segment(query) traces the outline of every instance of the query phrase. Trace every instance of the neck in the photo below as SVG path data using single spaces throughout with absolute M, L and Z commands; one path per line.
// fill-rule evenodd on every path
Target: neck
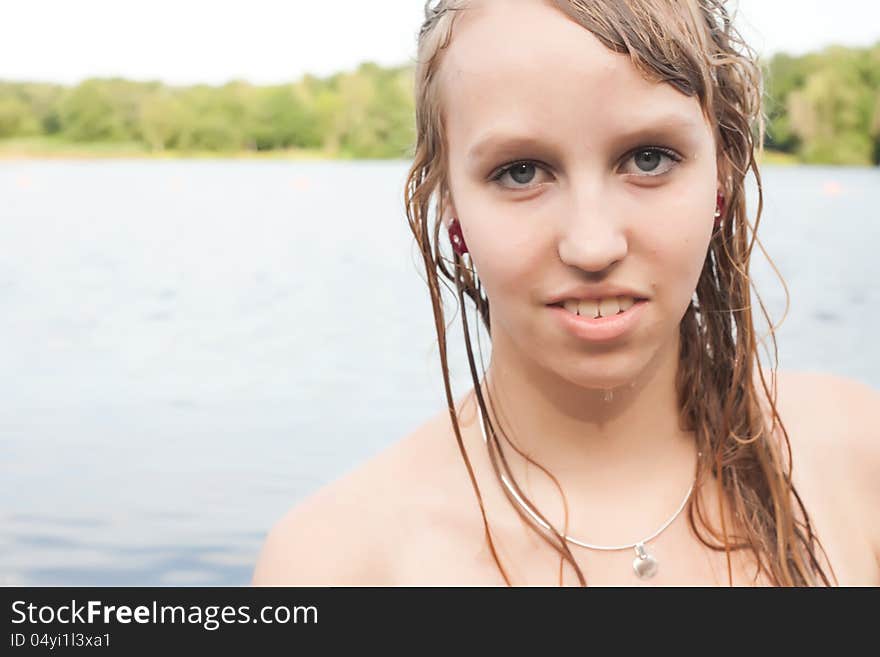
M 493 342 L 493 356 L 481 389 L 493 424 L 501 427 L 503 434 L 496 431 L 514 477 L 522 487 L 527 480 L 527 463 L 505 440 L 504 435 L 527 456 L 551 472 L 558 481 L 567 498 L 587 515 L 608 508 L 609 501 L 625 506 L 638 505 L 648 498 L 659 501 L 658 511 L 668 506 L 674 508 L 693 480 L 697 449 L 692 434 L 681 430 L 675 381 L 678 361 L 678 342 L 661 351 L 643 371 L 626 384 L 608 389 L 583 388 L 540 366 L 502 340 Z M 539 497 L 559 499 L 551 479 L 530 475 L 526 492 Z

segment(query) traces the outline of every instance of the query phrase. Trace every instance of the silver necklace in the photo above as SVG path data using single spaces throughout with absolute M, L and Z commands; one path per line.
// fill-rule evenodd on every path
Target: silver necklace
M 678 516 L 684 508 L 693 490 L 695 481 L 689 488 L 686 495 L 677 510 L 662 526 L 649 536 L 637 542 L 623 545 L 607 546 L 597 545 L 578 540 L 566 534 L 562 534 L 565 540 L 576 545 L 593 550 L 610 551 L 616 551 L 634 549 L 636 554 L 633 564 L 633 569 L 638 578 L 645 579 L 653 577 L 659 569 L 659 563 L 655 557 L 646 551 L 645 544 L 654 539 L 668 527 Z M 515 497 L 526 512 L 539 524 L 546 529 L 551 530 L 550 526 L 538 516 L 529 503 L 519 496 L 502 472 L 500 479 L 506 489 Z M 488 446 L 488 440 L 481 412 L 477 412 L 484 441 Z

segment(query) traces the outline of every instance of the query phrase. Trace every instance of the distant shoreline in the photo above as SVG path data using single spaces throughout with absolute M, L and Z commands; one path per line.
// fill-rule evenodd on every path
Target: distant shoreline
M 259 151 L 233 151 L 229 152 L 211 151 L 148 151 L 138 144 L 126 143 L 76 143 L 36 138 L 34 139 L 0 139 L 0 161 L 47 160 L 61 159 L 74 160 L 130 159 L 143 160 L 228 159 L 334 160 L 348 158 L 320 150 L 298 149 Z

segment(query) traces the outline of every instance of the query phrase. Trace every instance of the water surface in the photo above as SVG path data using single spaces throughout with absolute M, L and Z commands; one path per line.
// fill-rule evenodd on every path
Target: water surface
M 0 162 L 0 359 L 4 373 L 0 387 L 0 585 L 235 585 L 248 583 L 264 533 L 292 504 L 400 438 L 445 406 L 430 304 L 403 211 L 404 162 Z M 781 368 L 830 371 L 880 387 L 877 240 L 880 235 L 876 198 L 880 177 L 878 169 L 768 168 L 764 169 L 766 200 L 760 236 L 787 280 L 792 296 L 791 313 L 778 333 Z M 759 256 L 754 266 L 757 287 L 777 320 L 783 311 L 782 288 Z M 451 331 L 454 391 L 463 395 L 470 381 L 457 321 Z

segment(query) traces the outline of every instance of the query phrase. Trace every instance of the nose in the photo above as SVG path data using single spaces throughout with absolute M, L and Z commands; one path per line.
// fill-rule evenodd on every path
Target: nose
M 624 223 L 604 194 L 594 187 L 592 191 L 583 190 L 575 196 L 570 210 L 563 219 L 558 246 L 559 257 L 564 263 L 589 272 L 601 272 L 611 267 L 624 258 L 628 251 L 628 243 Z

